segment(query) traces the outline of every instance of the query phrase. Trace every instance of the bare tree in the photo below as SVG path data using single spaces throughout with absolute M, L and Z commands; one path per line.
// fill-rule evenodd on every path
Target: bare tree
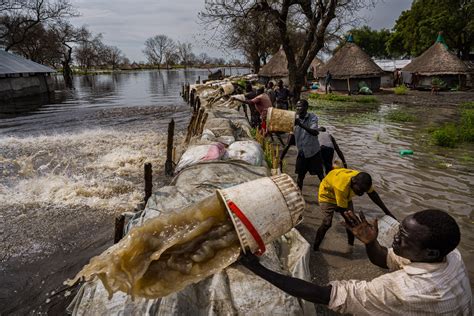
M 66 87 L 71 88 L 73 87 L 73 72 L 71 68 L 72 60 L 73 49 L 73 45 L 86 41 L 91 36 L 90 33 L 85 26 L 78 28 L 73 26 L 68 22 L 62 21 L 56 25 L 53 30 L 57 33 L 58 42 L 63 46 L 59 49 L 59 53 L 62 57 L 61 63 L 63 70 L 63 76 L 65 83 Z
M 103 54 L 105 46 L 102 41 L 102 34 L 99 34 L 94 37 L 93 38 L 90 34 L 89 37 L 81 41 L 75 50 L 75 56 L 78 63 L 81 68 L 86 72 L 93 67 L 100 66 L 105 63 L 103 59 L 104 54 Z
M 299 98 L 301 89 L 305 83 L 305 76 L 312 61 L 318 52 L 324 47 L 328 30 L 337 29 L 337 25 L 331 26 L 331 23 L 336 24 L 341 21 L 338 17 L 351 16 L 356 10 L 372 0 L 262 0 L 205 0 L 205 10 L 200 14 L 206 16 L 207 20 L 221 28 L 234 21 L 267 15 L 271 17 L 279 35 L 279 41 L 285 52 L 288 62 L 290 89 L 294 92 L 295 100 Z M 299 34 L 302 38 L 295 43 L 292 39 L 294 34 Z
M 104 51 L 104 58 L 107 65 L 112 66 L 112 70 L 115 70 L 117 66 L 121 64 L 125 58 L 122 52 L 118 47 L 114 46 L 105 46 Z
M 49 23 L 55 23 L 63 19 L 77 15 L 77 13 L 68 0 L 19 0 L 7 1 L 3 0 L 0 4 L 0 40 L 7 51 L 20 44 L 27 38 L 37 25 L 41 24 L 46 25 Z
M 165 35 L 161 34 L 147 39 L 145 42 L 145 48 L 143 51 L 149 63 L 157 65 L 159 67 L 166 58 L 166 55 L 175 49 L 175 45 L 173 40 Z
M 183 42 L 184 43 L 178 42 L 177 47 L 177 52 L 182 64 L 186 67 L 189 65 L 193 57 L 192 48 L 192 44 Z

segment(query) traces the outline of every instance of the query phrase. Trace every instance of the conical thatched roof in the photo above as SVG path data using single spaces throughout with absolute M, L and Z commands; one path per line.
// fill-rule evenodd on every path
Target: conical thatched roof
M 288 67 L 287 69 L 288 64 L 285 52 L 281 47 L 278 52 L 274 54 L 267 64 L 263 66 L 260 70 L 258 74 L 259 76 L 268 77 L 284 77 L 288 76 Z
M 257 75 L 264 77 L 284 77 L 288 76 L 288 64 L 285 52 L 281 47 L 278 52 L 274 54 L 267 64 L 262 67 Z M 309 67 L 315 69 L 323 64 L 324 64 L 319 58 L 315 57 Z
M 328 62 L 317 70 L 316 77 L 320 78 L 325 76 L 327 71 L 329 70 L 333 79 L 362 78 L 365 78 L 381 76 L 383 74 L 383 70 L 358 46 L 352 42 L 348 42 L 338 50 Z
M 451 53 L 445 45 L 442 42 L 438 41 L 430 47 L 422 54 L 402 69 L 402 71 L 414 73 L 417 72 L 421 75 L 429 76 L 434 75 L 466 74 L 467 70 L 467 67 L 455 54 Z

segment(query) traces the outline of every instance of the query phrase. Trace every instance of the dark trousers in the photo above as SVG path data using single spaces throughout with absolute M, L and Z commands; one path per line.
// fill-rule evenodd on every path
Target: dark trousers
M 332 221 L 334 213 L 338 205 L 335 204 L 320 202 L 321 211 L 325 213 L 325 216 L 320 227 L 318 229 L 315 240 L 313 246 L 313 250 L 319 251 L 319 247 L 322 242 L 324 238 L 326 233 L 332 225 Z M 349 246 L 354 244 L 354 236 L 350 230 L 346 229 L 347 238 Z M 352 209 L 352 203 L 350 203 L 349 209 Z

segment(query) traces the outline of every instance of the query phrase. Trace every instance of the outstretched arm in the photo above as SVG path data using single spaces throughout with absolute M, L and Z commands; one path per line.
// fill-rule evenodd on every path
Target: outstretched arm
M 388 268 L 386 263 L 387 257 L 388 252 L 386 248 L 380 245 L 377 240 L 378 232 L 378 223 L 376 218 L 371 224 L 367 221 L 363 213 L 364 212 L 360 212 L 360 218 L 351 211 L 344 212 L 344 217 L 346 221 L 342 224 L 348 229 L 351 230 L 355 237 L 356 237 L 365 244 L 367 254 L 370 260 L 373 264 L 386 269 Z
M 335 150 L 340 159 L 342 160 L 344 168 L 347 168 L 347 164 L 345 158 L 336 141 L 332 135 L 330 135 L 331 140 Z
M 329 304 L 332 286 L 331 285 L 325 286 L 321 286 L 296 278 L 277 273 L 268 269 L 259 263 L 258 258 L 254 255 L 249 253 L 241 258 L 240 263 L 242 264 L 257 275 L 289 294 L 296 297 L 318 304 Z
M 371 191 L 373 192 L 368 193 L 368 195 L 373 202 L 382 209 L 385 214 L 394 218 L 395 220 L 396 218 L 388 209 L 385 205 L 376 191 Z

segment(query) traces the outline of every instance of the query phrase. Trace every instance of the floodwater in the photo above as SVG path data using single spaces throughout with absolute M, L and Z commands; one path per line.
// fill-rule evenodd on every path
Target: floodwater
M 334 136 L 346 158 L 349 168 L 365 171 L 372 175 L 375 187 L 385 204 L 399 220 L 412 213 L 425 209 L 433 208 L 445 210 L 455 218 L 461 229 L 461 242 L 459 247 L 470 276 L 471 284 L 474 280 L 474 204 L 474 144 L 463 144 L 456 148 L 446 148 L 433 145 L 430 140 L 429 129 L 449 120 L 455 119 L 458 115 L 456 108 L 438 104 L 431 107 L 388 104 L 370 106 L 355 104 L 353 105 L 339 105 L 332 108 L 325 106 L 317 106 L 312 110 L 320 117 L 320 126 L 326 126 L 329 132 Z M 379 216 L 384 213 L 366 196 L 354 199 L 355 210 L 363 210 L 371 216 Z M 416 121 L 407 123 L 392 122 L 388 118 L 389 113 L 398 109 L 416 116 Z M 403 149 L 410 149 L 414 151 L 414 155 L 402 156 L 398 152 Z
M 179 148 L 185 127 L 189 120 L 190 107 L 179 96 L 182 83 L 207 78 L 208 70 L 191 69 L 183 70 L 145 71 L 75 77 L 75 91 L 58 91 L 50 98 L 22 100 L 13 104 L 0 104 L 0 245 L 0 314 L 51 313 L 64 313 L 64 295 L 72 299 L 73 293 L 61 283 L 71 277 L 94 255 L 98 254 L 112 243 L 115 216 L 125 211 L 131 211 L 143 198 L 143 164 L 151 161 L 154 171 L 154 186 L 163 186 L 168 180 L 162 173 L 166 152 L 166 134 L 168 122 L 173 118 L 176 123 L 175 143 Z M 248 69 L 232 69 L 232 74 L 248 72 Z
M 53 99 L 41 100 L 42 106 L 27 101 L 14 107 L 0 106 L 0 243 L 0 314 L 50 313 L 63 315 L 65 302 L 75 294 L 72 290 L 62 285 L 62 281 L 75 275 L 90 257 L 100 253 L 112 243 L 114 217 L 124 211 L 132 210 L 143 198 L 143 163 L 150 162 L 154 165 L 154 187 L 164 185 L 168 180 L 162 174 L 165 152 L 167 122 L 172 118 L 176 121 L 178 146 L 189 118 L 189 108 L 179 96 L 182 82 L 194 82 L 199 75 L 203 80 L 208 74 L 207 70 L 156 71 L 130 72 L 113 75 L 80 76 L 75 78 L 76 90 L 56 93 Z M 358 105 L 350 108 L 316 109 L 322 123 L 335 137 L 346 156 L 349 166 L 372 173 L 377 190 L 385 203 L 399 219 L 418 210 L 429 208 L 444 209 L 454 216 L 461 226 L 462 238 L 460 248 L 466 264 L 474 261 L 473 199 L 474 177 L 472 173 L 474 165 L 474 145 L 463 145 L 455 149 L 440 148 L 430 144 L 427 127 L 457 116 L 454 108 L 437 105 L 432 108 L 403 106 L 383 104 L 375 106 Z M 419 121 L 411 123 L 395 123 L 387 120 L 387 113 L 399 108 L 416 115 Z M 381 213 L 365 196 L 355 201 L 356 208 L 367 210 L 369 216 Z M 413 149 L 414 155 L 401 157 L 398 152 L 402 149 Z M 473 280 L 474 267 L 467 264 Z

